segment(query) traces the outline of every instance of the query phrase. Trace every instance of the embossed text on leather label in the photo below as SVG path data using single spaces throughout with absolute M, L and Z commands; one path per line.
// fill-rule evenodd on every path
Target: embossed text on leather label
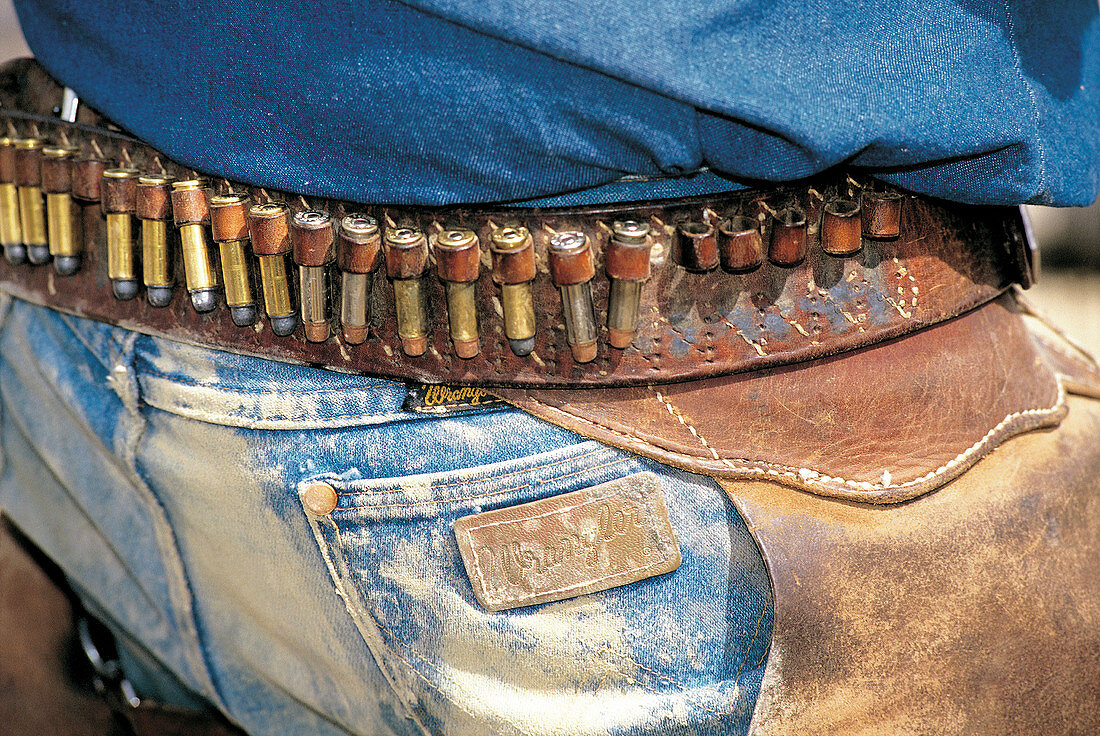
M 631 583 L 675 570 L 681 563 L 681 554 L 667 512 L 656 473 L 644 472 L 547 499 L 459 518 L 454 525 L 457 540 L 476 598 L 487 610 L 496 611 L 577 596 Z

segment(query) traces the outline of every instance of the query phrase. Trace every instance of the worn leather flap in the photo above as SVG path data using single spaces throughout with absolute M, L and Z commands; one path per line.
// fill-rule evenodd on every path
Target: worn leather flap
M 1039 352 L 1011 293 L 958 318 L 896 340 L 831 357 L 773 369 L 674 385 L 612 389 L 556 390 L 493 389 L 496 394 L 524 410 L 589 437 L 696 472 L 727 478 L 765 478 L 826 496 L 872 503 L 900 502 L 921 495 L 953 479 L 1008 438 L 1028 430 L 1058 424 L 1067 412 L 1062 381 Z

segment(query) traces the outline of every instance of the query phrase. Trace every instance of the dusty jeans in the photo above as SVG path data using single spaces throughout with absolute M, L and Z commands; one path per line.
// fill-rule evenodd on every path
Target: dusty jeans
M 89 608 L 112 626 L 124 649 L 127 671 L 142 695 L 181 704 L 207 698 L 253 734 L 479 733 L 639 734 L 740 733 L 748 729 L 772 639 L 772 598 L 763 559 L 742 518 L 716 482 L 590 441 L 513 409 L 499 407 L 443 418 L 403 412 L 405 385 L 253 359 L 156 339 L 10 300 L 0 338 L 4 467 L 0 482 L 0 506 L 62 567 Z M 450 527 L 457 517 L 572 491 L 640 473 L 656 474 L 684 560 L 673 574 L 559 602 L 489 614 L 475 601 Z M 309 517 L 298 498 L 302 483 L 325 478 L 339 493 L 339 507 L 321 522 Z

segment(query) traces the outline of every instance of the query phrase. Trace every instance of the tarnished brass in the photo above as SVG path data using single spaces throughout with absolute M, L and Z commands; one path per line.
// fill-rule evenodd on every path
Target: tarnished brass
M 369 274 L 355 273 L 346 271 L 341 273 L 341 321 L 345 340 L 352 344 L 360 344 L 365 340 L 367 327 L 368 283 Z
M 331 215 L 327 212 L 316 210 L 305 210 L 294 214 L 293 221 L 294 259 L 298 265 L 300 293 L 300 315 L 306 339 L 312 342 L 323 342 L 330 337 L 328 290 L 329 286 L 327 269 L 324 264 L 331 261 L 334 234 Z
M 591 287 L 591 281 L 583 283 L 559 287 L 561 294 L 567 341 L 577 362 L 589 362 L 595 358 L 597 334 Z
M 299 265 L 300 285 L 301 317 L 304 327 L 308 330 L 307 337 L 310 341 L 321 342 L 328 338 L 329 333 L 327 307 L 327 276 L 325 266 L 303 266 Z
M 583 282 L 558 286 L 561 296 L 567 341 L 570 346 L 575 361 L 579 363 L 590 362 L 595 359 L 597 352 L 597 332 L 591 284 L 591 279 Z M 554 235 L 550 240 L 549 246 L 551 250 L 567 254 L 582 252 L 588 245 L 586 236 L 579 232 L 562 232 Z
M 402 349 L 405 354 L 415 358 L 427 351 L 428 335 L 428 323 L 425 287 L 422 276 L 411 278 L 392 278 L 395 300 L 395 312 L 399 337 L 402 342 Z M 385 240 L 388 245 L 400 248 L 409 247 L 424 241 L 423 232 L 407 226 L 385 230 Z
M 367 267 L 360 264 L 356 270 L 350 270 L 352 263 L 342 262 L 350 268 L 341 272 L 341 301 L 340 318 L 345 341 L 350 344 L 361 344 L 366 340 L 369 311 L 370 275 L 363 270 Z M 378 222 L 373 216 L 355 213 L 343 218 L 341 225 L 342 243 L 351 243 L 356 248 L 362 248 L 369 243 L 374 243 L 374 253 L 377 257 Z
M 135 278 L 131 221 L 131 215 L 127 213 L 108 213 L 106 217 L 108 254 L 108 276 L 113 281 L 120 280 L 127 281 Z
M 536 328 L 533 294 L 531 284 L 527 282 L 518 284 L 501 284 L 502 307 L 504 314 L 505 335 L 510 340 L 517 341 L 530 340 L 535 336 Z
M 609 333 L 609 340 L 614 347 L 622 349 L 628 346 L 633 340 L 634 333 L 638 320 L 642 286 L 643 282 L 618 279 L 611 279 L 610 284 L 607 321 Z
M 479 352 L 478 347 L 479 334 L 476 307 L 476 292 L 475 283 L 465 283 L 447 282 L 445 287 L 448 310 L 450 334 L 458 355 L 465 358 L 472 357 Z
M 458 518 L 454 524 L 455 537 L 476 598 L 490 612 L 569 598 L 628 584 L 676 570 L 683 560 L 661 491 L 659 478 L 652 472 L 642 472 L 595 486 L 536 501 Z
M 444 280 L 450 334 L 457 356 L 468 359 L 476 356 L 480 351 L 476 298 L 476 281 L 454 281 Z M 479 254 L 476 235 L 473 231 L 450 229 L 438 234 L 435 241 L 438 249 L 452 249 L 473 248 L 466 251 L 470 256 L 471 262 Z M 471 275 L 476 277 L 476 265 L 475 270 Z
M 424 289 L 422 279 L 394 279 L 395 309 L 398 328 L 398 334 L 402 341 L 403 348 L 406 354 L 416 357 L 426 351 L 428 325 Z
M 625 349 L 633 340 L 638 320 L 642 286 L 643 281 L 611 277 L 610 282 L 607 323 L 610 343 L 614 348 Z M 648 241 L 649 225 L 642 221 L 632 220 L 614 221 L 612 237 L 614 241 L 635 246 L 640 246 Z M 648 252 L 644 255 L 648 261 Z

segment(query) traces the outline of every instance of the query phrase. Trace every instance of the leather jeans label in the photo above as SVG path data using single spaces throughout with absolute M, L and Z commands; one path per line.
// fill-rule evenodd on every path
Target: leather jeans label
M 676 570 L 682 561 L 679 546 L 667 512 L 656 473 L 642 472 L 592 487 L 512 507 L 462 517 L 454 522 L 455 534 L 475 596 L 485 609 L 494 611 L 565 599 L 620 586 Z

